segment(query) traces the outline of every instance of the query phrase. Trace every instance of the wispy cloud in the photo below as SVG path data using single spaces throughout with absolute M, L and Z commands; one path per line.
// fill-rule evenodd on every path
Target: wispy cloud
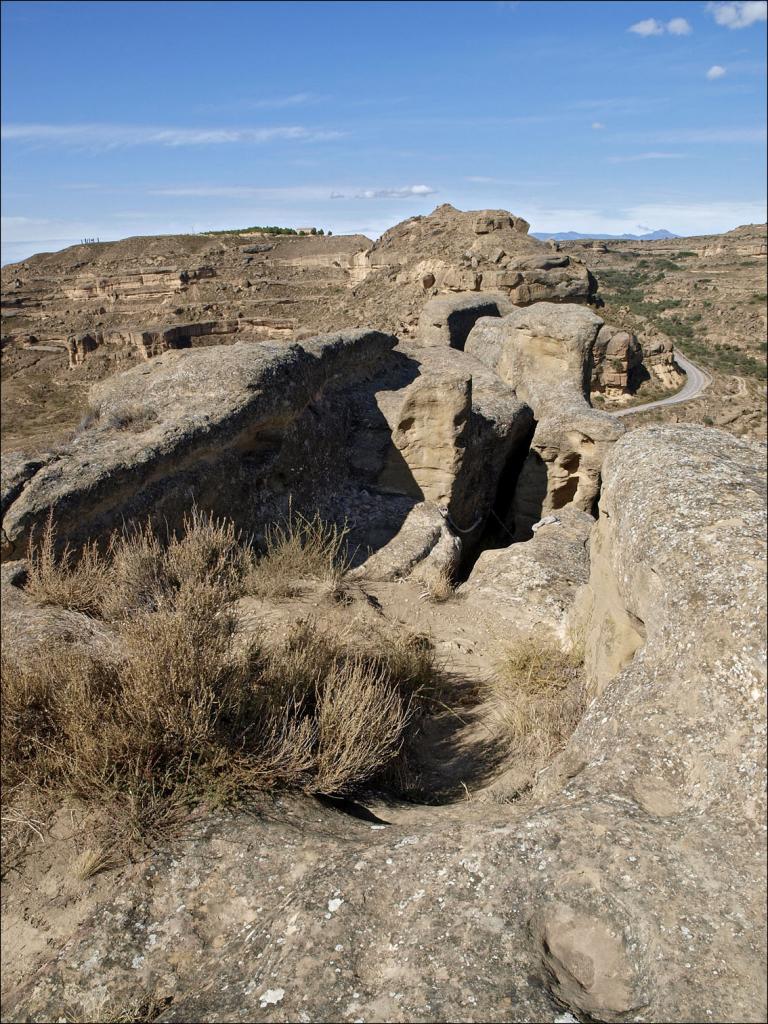
M 679 16 L 664 23 L 654 18 L 648 18 L 635 23 L 629 27 L 628 31 L 643 37 L 659 36 L 667 33 L 677 36 L 682 36 L 691 34 L 693 30 L 688 20 Z
M 279 110 L 318 104 L 329 97 L 310 92 L 298 92 L 291 95 L 259 98 L 248 97 L 234 98 L 223 103 L 211 103 L 198 105 L 196 109 L 202 113 L 210 113 L 235 110 Z
M 413 185 L 404 187 L 369 189 L 365 189 L 352 193 L 347 193 L 336 191 L 330 192 L 330 198 L 335 199 L 351 198 L 356 199 L 399 199 L 413 197 L 421 197 L 436 194 L 436 189 L 427 185 Z
M 593 130 L 603 130 L 607 126 L 602 122 L 596 121 L 592 122 L 591 126 Z
M 164 186 L 148 189 L 147 195 L 181 198 L 196 198 L 258 200 L 323 200 L 328 198 L 335 199 L 394 199 L 434 195 L 437 190 L 429 185 L 417 185 L 389 188 L 367 188 L 347 186 L 307 185 L 272 187 L 196 185 L 185 186 Z
M 676 153 L 650 151 L 641 153 L 623 156 L 613 156 L 608 158 L 608 162 L 614 164 L 630 163 L 634 162 L 652 160 L 684 159 L 684 154 Z
M 709 80 L 715 80 L 724 77 L 727 73 L 725 67 L 718 65 L 714 65 L 708 69 L 705 77 Z
M 558 208 L 529 206 L 525 217 L 531 222 L 532 231 L 556 231 L 569 230 L 615 234 L 630 233 L 646 233 L 649 225 L 669 230 L 683 236 L 721 232 L 746 223 L 762 223 L 766 216 L 765 201 L 713 201 L 692 203 L 670 202 L 649 203 L 609 210 L 597 208 Z
M 72 124 L 12 123 L 1 126 L 0 137 L 7 141 L 110 149 L 135 146 L 154 145 L 169 147 L 199 146 L 243 143 L 260 144 L 283 141 L 316 142 L 342 138 L 346 133 L 334 130 L 312 129 L 301 126 L 281 126 L 238 128 L 192 128 L 96 123 Z
M 730 29 L 739 29 L 748 27 L 756 23 L 768 21 L 768 0 L 748 0 L 744 2 L 733 0 L 733 2 L 711 2 L 707 4 L 707 9 L 713 16 L 717 24 Z
M 177 198 L 212 199 L 262 200 L 322 200 L 328 195 L 328 186 L 280 186 L 272 187 L 196 185 L 186 186 L 163 186 L 147 189 L 147 195 Z
M 501 179 L 493 177 L 472 175 L 463 177 L 465 181 L 475 184 L 491 186 L 513 187 L 520 186 L 530 186 L 543 187 L 556 186 L 558 182 L 551 180 L 546 180 L 538 178 L 530 179 Z
M 764 200 L 752 201 L 714 201 L 710 202 L 655 204 L 642 204 L 627 208 L 624 212 L 633 220 L 639 223 L 661 225 L 679 234 L 703 234 L 723 231 L 747 223 L 763 223 L 766 218 L 766 204 Z
M 658 36 L 664 33 L 664 25 L 655 18 L 648 18 L 635 23 L 629 27 L 628 31 L 643 37 Z
M 701 129 L 661 132 L 648 136 L 648 141 L 677 144 L 682 143 L 700 144 L 715 143 L 764 143 L 766 139 L 766 128 L 712 128 L 710 129 Z

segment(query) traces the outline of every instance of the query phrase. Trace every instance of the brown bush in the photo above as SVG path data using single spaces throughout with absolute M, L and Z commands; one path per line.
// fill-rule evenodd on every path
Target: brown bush
M 291 596 L 301 591 L 308 581 L 323 582 L 331 595 L 337 594 L 349 565 L 346 544 L 347 529 L 326 523 L 316 514 L 310 518 L 290 510 L 284 523 L 274 524 L 267 529 L 264 555 L 254 564 L 246 583 L 247 592 L 256 596 L 272 599 Z
M 30 539 L 28 554 L 29 567 L 26 588 L 29 594 L 42 605 L 55 605 L 89 614 L 98 614 L 101 600 L 107 580 L 107 566 L 95 544 L 87 545 L 76 555 L 68 543 L 58 554 L 55 525 L 50 515 L 38 544 L 33 535 Z
M 429 689 L 436 674 L 432 649 L 423 639 L 381 631 L 366 638 L 323 632 L 312 622 L 300 622 L 279 643 L 239 636 L 234 602 L 255 561 L 231 525 L 192 512 L 184 532 L 163 547 L 149 527 L 119 535 L 103 557 L 90 548 L 86 564 L 93 591 L 86 606 L 80 588 L 85 570 L 67 554 L 56 560 L 52 523 L 37 557 L 32 595 L 50 603 L 55 599 L 109 619 L 114 642 L 90 647 L 63 639 L 41 648 L 33 658 L 21 656 L 7 643 L 2 662 L 2 778 L 6 798 L 13 801 L 25 793 L 75 797 L 89 805 L 107 806 L 115 827 L 135 836 L 173 819 L 195 800 L 230 801 L 250 792 L 286 786 L 329 793 L 350 791 L 396 760 L 416 704 Z

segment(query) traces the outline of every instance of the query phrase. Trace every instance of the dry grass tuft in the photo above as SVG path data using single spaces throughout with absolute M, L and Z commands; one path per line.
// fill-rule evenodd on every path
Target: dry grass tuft
M 420 595 L 421 599 L 436 603 L 444 603 L 456 596 L 455 583 L 452 574 L 446 567 L 422 581 L 424 588 Z
M 585 705 L 585 697 L 579 660 L 553 643 L 527 638 L 509 646 L 496 672 L 486 683 L 484 696 L 490 701 L 493 714 L 514 760 L 529 769 L 532 776 L 564 746 L 582 715 Z
M 76 859 L 72 866 L 72 875 L 79 881 L 86 881 L 103 871 L 115 866 L 116 862 L 113 850 L 109 847 L 96 846 L 86 848 Z
M 106 807 L 112 833 L 98 840 L 103 848 L 173 825 L 197 802 L 232 802 L 251 792 L 286 787 L 329 793 L 349 792 L 396 761 L 412 720 L 421 713 L 438 675 L 431 646 L 423 638 L 383 630 L 369 634 L 322 632 L 314 622 L 300 622 L 279 642 L 239 635 L 234 603 L 254 571 L 255 557 L 232 526 L 193 511 L 181 533 L 162 545 L 149 526 L 117 535 L 103 556 L 90 547 L 79 563 L 68 552 L 56 559 L 54 527 L 50 522 L 40 549 L 33 551 L 32 596 L 104 617 L 113 642 L 89 646 L 62 638 L 40 648 L 33 657 L 20 655 L 8 643 L 2 657 L 2 784 L 15 814 L 31 797 L 75 798 L 88 807 Z M 306 547 L 286 533 L 275 534 L 271 555 L 277 562 L 284 544 L 292 550 L 284 563 L 297 567 L 301 552 L 309 551 L 312 571 L 336 573 L 342 534 L 322 527 L 315 518 Z M 84 602 L 81 573 L 91 584 L 89 604 Z M 102 870 L 93 858 L 81 870 Z
M 300 593 L 308 580 L 326 583 L 330 597 L 340 593 L 343 578 L 349 566 L 346 540 L 349 529 L 324 522 L 318 514 L 307 518 L 291 508 L 284 523 L 271 526 L 266 532 L 265 551 L 262 557 L 255 563 L 246 583 L 247 592 L 255 596 L 273 599 L 287 597 Z
M 78 554 L 77 558 L 68 543 L 57 555 L 56 531 L 51 513 L 38 545 L 31 536 L 28 553 L 29 568 L 26 588 L 28 593 L 42 605 L 55 605 L 89 614 L 98 614 L 101 598 L 106 582 L 106 565 L 95 544 L 85 546 Z

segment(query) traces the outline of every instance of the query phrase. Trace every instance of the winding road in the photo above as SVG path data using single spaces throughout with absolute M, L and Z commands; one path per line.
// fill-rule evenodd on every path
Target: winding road
M 644 404 L 620 410 L 612 411 L 613 416 L 626 416 L 664 406 L 686 402 L 698 396 L 712 381 L 711 376 L 684 356 L 677 350 L 675 354 L 675 360 L 679 366 L 686 374 L 686 382 L 680 390 L 669 397 Z

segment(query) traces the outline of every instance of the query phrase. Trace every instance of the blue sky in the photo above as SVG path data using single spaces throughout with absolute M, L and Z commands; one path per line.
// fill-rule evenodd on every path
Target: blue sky
M 529 219 L 533 230 L 632 232 L 663 227 L 680 234 L 718 231 L 765 219 L 766 3 L 646 2 L 262 2 L 47 2 L 7 0 L 2 4 L 3 261 L 70 244 L 87 235 L 104 239 L 255 224 L 316 225 L 341 233 L 359 231 L 374 237 L 396 222 L 447 201 L 463 209 L 503 207 Z

